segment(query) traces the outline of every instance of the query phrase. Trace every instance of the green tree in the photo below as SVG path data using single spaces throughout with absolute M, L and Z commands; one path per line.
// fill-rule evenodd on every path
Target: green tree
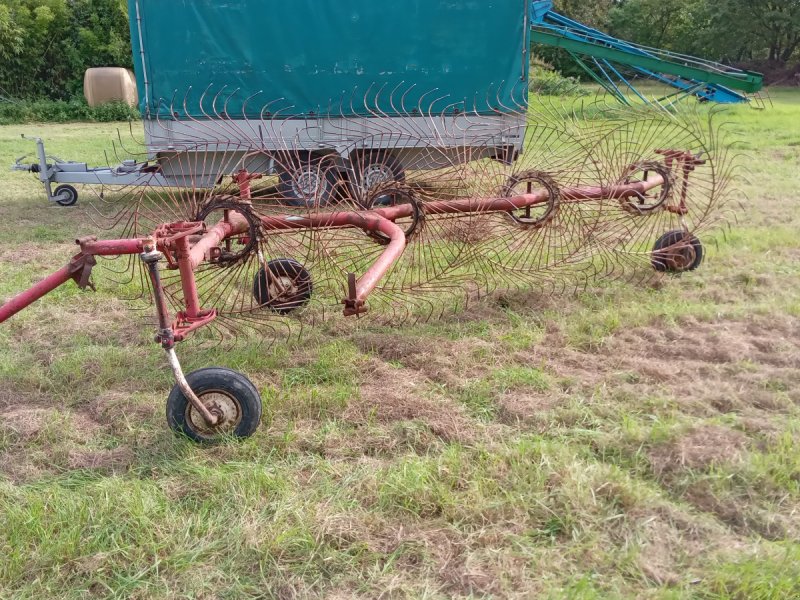
M 609 12 L 612 7 L 619 2 L 616 0 L 596 0 L 589 2 L 585 0 L 555 0 L 554 7 L 557 11 L 573 19 L 595 28 L 604 29 L 608 26 Z
M 3 0 L 0 10 L 0 93 L 17 98 L 33 98 L 42 97 L 61 99 L 79 94 L 82 88 L 83 74 L 86 68 L 98 66 L 130 66 L 131 56 L 126 7 L 120 0 Z
M 625 0 L 615 3 L 608 13 L 609 30 L 615 35 L 641 44 L 728 62 L 767 59 L 786 63 L 796 56 L 800 43 L 800 0 L 771 0 L 755 2 L 751 0 Z
M 749 0 L 721 0 L 717 2 L 710 2 L 716 31 L 722 35 L 732 54 L 740 58 L 766 58 L 770 60 L 786 63 L 794 58 L 800 46 L 800 0 L 771 0 L 756 2 Z
M 642 45 L 709 58 L 720 58 L 723 53 L 715 42 L 719 41 L 719 32 L 715 31 L 713 26 L 711 8 L 715 4 L 707 0 L 628 0 L 617 3 L 609 12 L 610 31 L 617 36 Z

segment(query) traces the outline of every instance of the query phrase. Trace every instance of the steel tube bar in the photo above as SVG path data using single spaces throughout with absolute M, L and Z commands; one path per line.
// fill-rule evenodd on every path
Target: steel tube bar
M 207 230 L 207 231 L 191 248 L 189 255 L 192 268 L 196 268 L 205 261 L 208 253 L 226 239 L 233 236 L 248 233 L 249 229 L 249 223 L 242 215 L 233 210 L 229 212 L 228 220 L 222 220 L 218 223 Z
M 406 245 L 406 239 L 403 230 L 391 220 L 379 213 L 382 211 L 366 211 L 364 212 L 345 212 L 311 215 L 304 217 L 262 217 L 261 221 L 265 228 L 278 230 L 285 229 L 304 229 L 312 227 L 322 228 L 329 227 L 355 227 L 367 232 L 382 233 L 390 238 L 390 242 L 379 258 L 357 282 L 356 299 L 361 302 L 374 290 L 380 280 L 384 276 L 391 266 L 404 252 Z M 410 211 L 410 205 L 399 205 L 393 215 L 401 215 L 404 206 Z
M 363 225 L 368 227 L 369 231 L 384 233 L 390 238 L 390 242 L 378 259 L 357 282 L 356 295 L 358 301 L 363 303 L 394 263 L 398 260 L 405 250 L 407 241 L 403 230 L 393 222 L 381 217 L 375 217 L 364 221 Z M 361 223 L 355 225 L 363 228 Z
M 393 221 L 413 214 L 412 204 L 402 204 L 397 206 L 359 212 L 322 213 L 303 216 L 260 217 L 265 230 L 281 231 L 311 228 L 355 227 L 367 232 L 379 232 L 389 237 L 390 242 L 379 258 L 357 282 L 355 299 L 362 303 L 405 250 L 406 243 L 405 234 Z M 231 210 L 226 218 L 213 226 L 194 244 L 185 236 L 172 241 L 168 238 L 156 240 L 160 250 L 176 249 L 189 318 L 197 318 L 201 313 L 193 271 L 207 259 L 209 252 L 227 238 L 249 232 L 250 225 L 244 216 Z M 76 276 L 75 261 L 83 256 L 115 256 L 141 253 L 150 239 L 121 239 L 101 241 L 80 239 L 81 253 L 68 265 L 23 292 L 0 307 L 1 323 Z M 543 191 L 506 198 L 474 199 L 429 202 L 425 204 L 425 211 L 430 214 L 462 214 L 492 212 L 507 212 L 548 202 L 548 191 Z M 666 183 L 662 176 L 656 175 L 646 181 L 605 187 L 601 186 L 566 188 L 562 190 L 562 198 L 567 201 L 585 201 L 601 199 L 620 199 L 645 193 Z
M 219 418 L 207 408 L 192 390 L 184 374 L 176 353 L 174 347 L 166 349 L 167 358 L 177 384 L 184 395 L 195 409 L 198 410 L 208 424 L 213 427 L 219 422 Z
M 181 282 L 186 309 L 185 314 L 187 318 L 192 319 L 200 318 L 201 307 L 197 288 L 194 273 L 195 264 L 193 263 L 188 237 L 181 237 L 175 242 L 176 256 L 179 270 L 181 278 Z
M 119 239 L 117 240 L 107 240 L 99 241 L 79 242 L 83 254 L 97 256 L 116 256 L 140 254 L 144 249 L 144 239 Z
M 354 216 L 365 218 L 377 216 L 389 221 L 412 216 L 413 208 L 411 204 L 401 204 L 393 207 L 373 209 L 368 211 L 354 212 L 321 213 L 316 215 L 300 216 L 262 217 L 262 222 L 267 229 L 278 230 L 354 226 L 370 231 L 377 230 L 363 227 L 364 221 L 354 220 Z M 424 204 L 424 211 L 428 214 L 463 214 L 493 212 L 507 212 L 545 203 L 549 198 L 548 191 L 542 191 L 505 198 L 473 199 L 428 202 Z M 620 199 L 645 193 L 665 184 L 663 176 L 655 174 L 647 181 L 607 187 L 598 186 L 565 188 L 561 191 L 562 199 L 568 201 L 584 201 L 604 199 Z
M 71 265 L 67 265 L 36 284 L 29 289 L 19 294 L 0 307 L 0 324 L 22 310 L 26 308 L 73 278 L 73 273 Z

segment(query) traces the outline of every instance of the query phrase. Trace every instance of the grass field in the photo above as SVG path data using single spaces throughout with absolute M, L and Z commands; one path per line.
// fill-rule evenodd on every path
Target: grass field
M 268 418 L 252 440 L 205 449 L 173 437 L 162 414 L 172 379 L 150 331 L 100 278 L 96 295 L 66 286 L 0 328 L 0 598 L 732 598 L 800 598 L 800 250 L 800 91 L 773 90 L 774 106 L 764 112 L 735 107 L 725 116 L 738 136 L 749 173 L 736 223 L 706 241 L 710 256 L 701 271 L 651 287 L 617 284 L 559 298 L 520 294 L 493 300 L 446 320 L 392 331 L 346 322 L 337 333 L 323 327 L 290 347 L 184 352 L 186 370 L 214 364 L 247 372 L 260 389 Z M 84 208 L 49 207 L 34 178 L 0 171 L 0 299 L 12 296 L 72 256 L 76 236 L 94 233 Z M 103 163 L 117 125 L 0 126 L 0 163 L 32 149 L 19 133 L 42 135 L 53 155 Z

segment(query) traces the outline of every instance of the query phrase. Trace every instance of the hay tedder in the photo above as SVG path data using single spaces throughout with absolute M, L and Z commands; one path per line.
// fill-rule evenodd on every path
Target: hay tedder
M 561 107 L 526 96 L 529 31 L 517 0 L 504 0 L 487 13 L 473 3 L 392 3 L 391 8 L 360 0 L 335 5 L 270 3 L 284 27 L 301 13 L 306 30 L 315 24 L 322 40 L 316 55 L 288 34 L 274 42 L 289 44 L 276 59 L 276 48 L 265 49 L 265 66 L 255 65 L 249 50 L 267 41 L 240 11 L 255 2 L 241 2 L 224 12 L 212 8 L 187 11 L 182 2 L 131 0 L 130 10 L 145 127 L 144 147 L 127 148 L 124 169 L 93 170 L 79 163 L 50 162 L 41 144 L 37 174 L 62 168 L 116 189 L 91 201 L 86 212 L 106 234 L 77 238 L 78 252 L 67 265 L 0 307 L 0 323 L 72 279 L 82 288 L 92 287 L 95 267 L 107 267 L 122 290 L 153 300 L 158 342 L 166 352 L 177 382 L 166 404 L 169 426 L 199 442 L 252 435 L 259 423 L 262 404 L 256 387 L 242 374 L 216 367 L 184 375 L 175 347 L 188 338 L 264 343 L 340 312 L 346 316 L 396 323 L 428 319 L 463 306 L 466 299 L 512 288 L 560 291 L 582 287 L 594 280 L 650 277 L 695 270 L 704 259 L 697 233 L 715 224 L 714 213 L 726 198 L 729 175 L 724 149 L 706 114 L 676 115 L 660 108 L 615 106 L 577 100 Z M 185 31 L 213 42 L 192 44 L 196 56 L 182 58 L 159 40 Z M 284 77 L 283 96 L 269 103 L 253 82 L 275 82 L 279 71 Z M 208 32 L 234 22 L 241 36 L 229 44 Z M 400 31 L 406 34 L 402 48 L 386 48 L 377 43 Z M 185 92 L 164 93 L 178 72 Z M 229 85 L 197 86 L 198 77 L 216 79 Z M 341 87 L 354 79 L 369 84 Z M 239 68 L 230 68 L 239 51 Z M 455 34 L 470 34 L 464 44 Z

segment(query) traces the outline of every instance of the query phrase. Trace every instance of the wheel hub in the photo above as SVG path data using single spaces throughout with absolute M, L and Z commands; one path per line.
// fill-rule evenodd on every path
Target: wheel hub
M 671 263 L 675 270 L 681 271 L 692 265 L 696 258 L 696 252 L 690 244 L 684 244 L 679 247 L 675 248 L 669 257 Z
M 209 391 L 198 395 L 201 402 L 218 420 L 217 424 L 213 426 L 208 424 L 201 414 L 191 404 L 187 404 L 187 420 L 196 431 L 205 436 L 210 436 L 233 433 L 241 422 L 242 416 L 241 407 L 234 397 L 220 391 Z
M 394 180 L 395 176 L 390 166 L 383 164 L 375 163 L 367 166 L 364 170 L 362 176 L 362 184 L 365 189 L 370 189 L 384 183 L 390 182 Z
M 664 182 L 656 192 L 642 194 L 637 192 L 631 196 L 620 198 L 621 207 L 627 212 L 636 215 L 644 215 L 663 209 L 672 195 L 673 181 L 672 172 L 663 164 L 655 162 L 641 162 L 628 167 L 626 174 L 622 181 L 624 185 L 647 182 L 651 173 L 661 176 Z
M 538 205 L 510 211 L 508 215 L 512 222 L 525 229 L 540 229 L 550 224 L 559 213 L 561 205 L 561 192 L 559 186 L 548 174 L 536 171 L 528 171 L 510 177 L 502 191 L 504 197 L 511 197 L 543 191 L 547 193 L 547 201 Z
M 298 290 L 295 280 L 287 276 L 270 277 L 269 290 L 270 296 L 274 301 L 278 301 L 282 298 L 290 298 L 297 294 Z
M 323 180 L 318 171 L 308 168 L 298 172 L 296 177 L 292 181 L 292 187 L 296 196 L 302 198 L 314 198 L 318 196 L 323 187 Z
M 248 224 L 248 230 L 246 235 L 226 240 L 225 244 L 211 258 L 212 263 L 222 266 L 228 266 L 244 261 L 257 249 L 260 236 L 259 219 L 253 212 L 252 206 L 231 196 L 221 196 L 210 199 L 195 216 L 194 220 L 206 222 L 208 226 L 216 224 L 220 220 L 227 219 L 228 212 L 233 212 L 245 218 Z M 245 244 L 241 240 L 246 240 Z

